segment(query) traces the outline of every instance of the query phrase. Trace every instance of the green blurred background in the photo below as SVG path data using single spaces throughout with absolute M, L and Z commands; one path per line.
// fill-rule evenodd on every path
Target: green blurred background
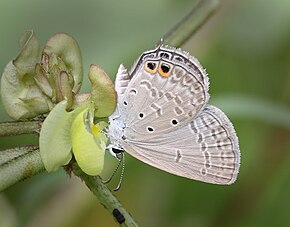
M 224 110 L 233 122 L 240 140 L 241 156 L 241 167 L 237 182 L 231 186 L 219 186 L 206 184 L 171 175 L 142 163 L 128 156 L 124 180 L 121 190 L 115 194 L 141 226 L 187 226 L 290 226 L 290 63 L 290 0 L 278 0 L 274 2 L 269 0 L 221 0 L 220 10 L 182 47 L 199 59 L 209 74 L 211 85 L 210 90 L 211 98 L 210 102 Z M 85 81 L 82 91 L 88 91 L 90 87 L 87 76 L 89 65 L 93 63 L 100 65 L 113 79 L 120 63 L 130 66 L 142 51 L 150 48 L 195 5 L 193 0 L 146 0 L 101 1 L 93 0 L 80 1 L 72 0 L 25 0 L 0 0 L 0 66 L 1 72 L 9 61 L 17 55 L 19 37 L 24 30 L 33 29 L 42 44 L 52 35 L 58 32 L 67 32 L 77 40 L 82 50 L 85 73 Z M 0 193 L 0 227 L 28 226 L 57 227 L 119 226 L 81 181 L 75 177 L 70 178 L 61 170 L 51 174 L 43 173 L 16 185 Z M 26 143 L 35 143 L 38 139 L 34 136 L 21 136 L 10 138 L 0 138 L 0 148 Z M 116 165 L 116 161 L 107 154 L 103 177 L 108 177 Z M 0 121 L 9 119 L 0 105 Z M 117 176 L 110 187 L 115 187 L 118 181 Z

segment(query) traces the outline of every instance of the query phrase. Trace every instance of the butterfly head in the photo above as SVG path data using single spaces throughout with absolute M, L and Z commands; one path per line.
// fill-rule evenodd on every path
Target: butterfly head
M 120 159 L 120 155 L 124 152 L 124 150 L 121 146 L 117 145 L 110 144 L 107 148 L 112 156 L 118 159 Z
M 118 107 L 114 114 L 110 116 L 109 121 L 110 123 L 108 131 L 108 136 L 111 143 L 107 148 L 108 148 L 110 152 L 114 157 L 118 158 L 118 154 L 119 154 L 125 151 L 124 150 L 120 144 L 124 139 L 124 133 L 125 125 L 123 122 L 122 118 L 118 113 Z

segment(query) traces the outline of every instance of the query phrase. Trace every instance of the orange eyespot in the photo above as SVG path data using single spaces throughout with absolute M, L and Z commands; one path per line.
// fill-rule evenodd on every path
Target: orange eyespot
M 156 73 L 157 69 L 157 64 L 158 63 L 149 61 L 145 63 L 144 69 L 148 72 L 154 74 L 152 73 Z
M 168 77 L 170 74 L 170 70 L 171 68 L 169 64 L 163 63 L 162 63 L 158 69 L 158 71 L 162 77 Z

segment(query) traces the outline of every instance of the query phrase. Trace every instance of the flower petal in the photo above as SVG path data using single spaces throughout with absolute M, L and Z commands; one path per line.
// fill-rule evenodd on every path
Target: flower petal
M 49 114 L 43 123 L 40 134 L 39 142 L 40 150 L 40 154 L 45 167 L 48 172 L 56 171 L 59 167 L 68 164 L 72 157 L 71 149 L 72 147 L 71 143 L 70 128 L 71 124 L 73 120 L 73 114 L 66 111 L 67 103 L 66 99 L 56 105 Z
M 99 174 L 102 171 L 104 163 L 104 158 L 105 150 L 106 146 L 107 138 L 104 133 L 100 131 L 102 129 L 97 125 L 93 125 L 90 121 L 88 115 L 88 109 L 86 109 L 77 116 L 74 120 L 71 127 L 71 133 L 73 152 L 76 160 L 79 166 L 86 174 L 94 176 Z

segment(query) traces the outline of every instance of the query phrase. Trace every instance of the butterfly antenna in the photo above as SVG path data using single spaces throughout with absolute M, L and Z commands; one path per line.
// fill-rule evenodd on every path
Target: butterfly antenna
M 113 178 L 117 171 L 122 161 L 123 157 L 122 157 L 118 159 L 118 163 L 115 169 L 111 175 L 110 178 L 105 181 L 102 182 L 105 184 L 106 184 L 110 182 Z
M 155 46 L 156 48 L 160 48 L 163 44 L 164 42 L 163 37 L 161 37 L 159 41 Z
M 114 191 L 118 191 L 121 187 L 122 182 L 125 168 L 125 155 L 123 151 L 122 154 L 122 158 L 120 159 L 120 163 L 122 160 L 122 167 L 120 179 L 118 184 L 117 188 L 114 189 Z

